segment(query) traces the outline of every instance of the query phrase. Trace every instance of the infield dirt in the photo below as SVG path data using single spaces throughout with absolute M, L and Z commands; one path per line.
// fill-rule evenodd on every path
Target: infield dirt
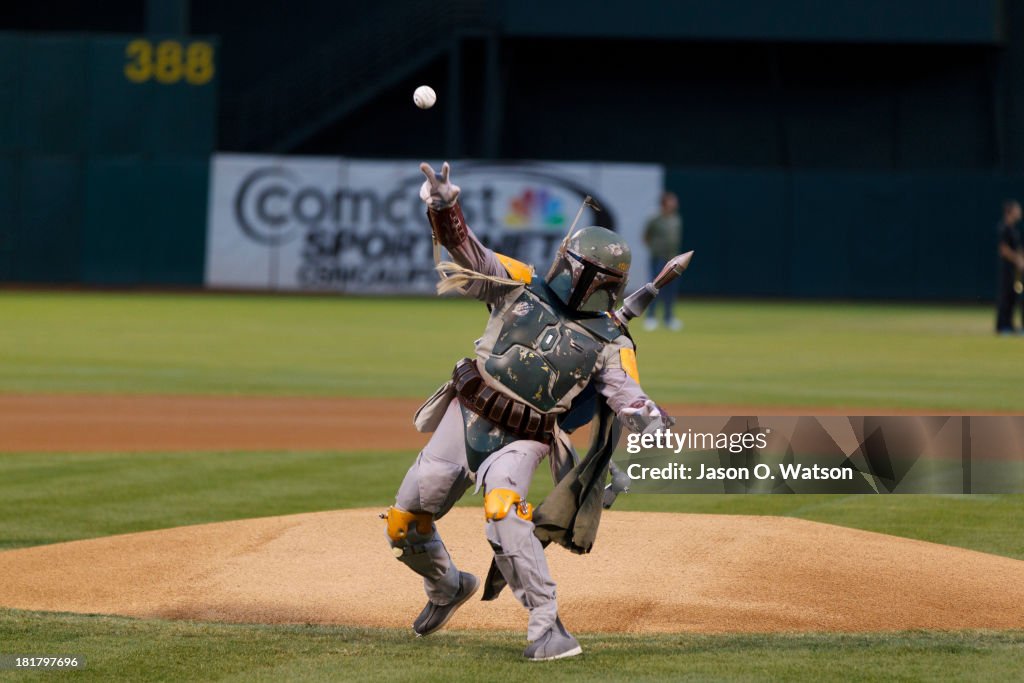
M 422 399 L 262 397 L 164 395 L 0 394 L 0 452 L 119 452 L 229 450 L 419 450 L 427 440 L 413 428 L 412 417 Z M 691 404 L 666 404 L 666 409 L 674 415 L 809 415 L 930 414 L 934 412 L 885 410 L 882 414 L 861 408 L 781 407 Z
M 561 612 L 568 627 L 579 631 L 682 632 L 882 631 L 910 629 L 1024 628 L 1024 561 L 929 543 L 790 518 L 625 512 L 607 513 L 593 553 L 583 557 L 552 547 L 547 553 L 558 587 Z M 340 624 L 407 628 L 424 603 L 420 580 L 390 555 L 376 509 L 356 509 L 191 526 L 0 552 L 0 605 L 13 608 L 236 622 Z M 457 564 L 483 577 L 490 557 L 481 510 L 458 507 L 438 523 Z M 506 590 L 496 602 L 470 601 L 452 621 L 455 629 L 525 629 L 526 613 Z

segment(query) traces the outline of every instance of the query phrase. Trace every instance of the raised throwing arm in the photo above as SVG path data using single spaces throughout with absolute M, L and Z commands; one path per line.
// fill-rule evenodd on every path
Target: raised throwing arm
M 454 262 L 463 267 L 485 275 L 507 277 L 506 269 L 493 251 L 482 244 L 469 228 L 458 201 L 461 189 L 450 181 L 450 164 L 443 162 L 440 173 L 436 173 L 430 165 L 424 162 L 419 166 L 426 178 L 420 189 L 420 196 L 427 207 L 427 214 L 435 241 L 449 251 Z M 483 298 L 473 293 L 478 298 Z

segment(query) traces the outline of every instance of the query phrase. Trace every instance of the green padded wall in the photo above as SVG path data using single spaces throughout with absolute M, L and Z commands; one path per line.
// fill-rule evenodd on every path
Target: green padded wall
M 218 44 L 206 37 L 53 35 L 0 33 L 0 281 L 102 284 L 202 285 L 209 158 L 215 147 Z

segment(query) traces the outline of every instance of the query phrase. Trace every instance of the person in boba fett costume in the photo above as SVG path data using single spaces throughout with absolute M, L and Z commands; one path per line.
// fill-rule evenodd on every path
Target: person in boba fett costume
M 619 235 L 602 227 L 584 227 L 566 236 L 544 278 L 536 275 L 530 266 L 489 250 L 471 233 L 458 203 L 459 188 L 449 180 L 450 166 L 445 162 L 439 175 L 427 163 L 420 166 L 427 179 L 420 190 L 436 243 L 447 249 L 455 263 L 442 263 L 441 291 L 457 289 L 488 304 L 491 313 L 482 336 L 475 342 L 475 358 L 459 361 L 451 378 L 415 414 L 416 429 L 433 434 L 408 471 L 385 518 L 387 537 L 396 558 L 422 577 L 428 602 L 412 625 L 417 636 L 429 635 L 446 624 L 456 610 L 478 591 L 480 579 L 455 567 L 435 525 L 470 487 L 483 492 L 486 537 L 495 552 L 483 599 L 493 599 L 506 583 L 529 613 L 526 659 L 547 660 L 580 655 L 581 648 L 559 619 L 555 588 L 543 549 L 552 540 L 576 552 L 588 552 L 596 535 L 612 448 L 618 435 L 615 417 L 629 430 L 642 431 L 670 426 L 673 422 L 643 391 L 638 381 L 634 345 L 621 318 L 612 313 L 625 288 L 631 257 L 629 247 Z M 556 488 L 536 510 L 527 500 L 528 488 L 535 469 L 548 454 Z M 593 419 L 591 451 L 578 461 L 566 432 Z

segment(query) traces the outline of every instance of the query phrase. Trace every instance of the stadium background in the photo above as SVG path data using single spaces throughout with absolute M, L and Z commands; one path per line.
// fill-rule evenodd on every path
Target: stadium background
M 202 285 L 209 156 L 216 150 L 417 159 L 462 158 L 631 161 L 663 163 L 668 187 L 681 196 L 689 246 L 714 265 L 684 283 L 684 291 L 712 295 L 988 300 L 994 296 L 994 229 L 1000 199 L 1016 194 L 1024 171 L 1023 95 L 1011 85 L 1024 73 L 1021 31 L 1024 5 L 1011 0 L 802 3 L 795 0 L 698 3 L 632 2 L 626 22 L 615 7 L 579 3 L 457 1 L 427 8 L 418 3 L 305 3 L 302 13 L 272 1 L 200 3 L 181 0 L 37 4 L 10 7 L 3 18 L 0 132 L 0 281 L 108 285 Z M 123 74 L 128 42 L 141 39 L 210 44 L 215 73 L 202 83 L 184 77 L 133 82 Z M 436 84 L 442 104 L 426 114 L 407 105 L 417 83 Z

